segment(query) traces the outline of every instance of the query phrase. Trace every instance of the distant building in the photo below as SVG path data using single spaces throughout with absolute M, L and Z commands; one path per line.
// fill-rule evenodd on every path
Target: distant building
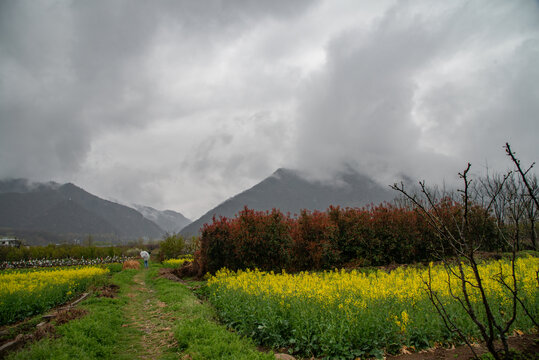
M 14 238 L 10 238 L 4 237 L 5 238 L 0 238 L 0 246 L 1 246 L 20 247 L 22 243 L 20 240 Z

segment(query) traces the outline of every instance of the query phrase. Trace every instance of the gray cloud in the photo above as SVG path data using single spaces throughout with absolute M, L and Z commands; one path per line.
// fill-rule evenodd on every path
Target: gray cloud
M 326 178 L 346 164 L 368 173 L 387 183 L 397 174 L 434 178 L 450 177 L 467 161 L 507 167 L 501 146 L 510 140 L 527 161 L 537 154 L 537 135 L 539 39 L 538 5 L 535 1 L 422 2 L 290 1 L 58 1 L 0 1 L 0 177 L 25 177 L 36 180 L 72 181 L 101 196 L 163 208 L 174 208 L 194 218 L 236 193 L 250 187 L 281 166 L 296 167 Z
M 164 103 L 160 100 L 159 87 L 151 77 L 147 67 L 151 65 L 148 55 L 163 45 L 159 43 L 162 39 L 178 41 L 173 46 L 177 51 L 178 67 L 191 60 L 204 62 L 204 57 L 211 57 L 221 41 L 226 42 L 237 37 L 250 26 L 267 18 L 292 16 L 306 6 L 306 2 L 266 2 L 258 4 L 247 1 L 211 1 L 206 3 L 186 1 L 164 1 L 151 4 L 144 1 L 40 2 L 2 2 L 0 71 L 2 76 L 0 105 L 2 121 L 1 141 L 15 156 L 3 155 L 2 160 L 2 175 L 21 176 L 53 176 L 60 172 L 76 171 L 86 155 L 95 136 L 104 131 L 122 131 L 127 127 L 148 127 L 157 117 L 183 115 L 188 105 Z M 176 71 L 189 73 L 188 68 Z M 201 89 L 191 89 L 195 94 Z
M 531 139 L 539 130 L 536 117 L 539 112 L 537 73 L 537 57 L 539 33 L 538 6 L 536 2 L 489 2 L 452 2 L 450 6 L 419 6 L 415 3 L 399 2 L 369 29 L 350 30 L 334 38 L 328 48 L 328 63 L 305 88 L 299 113 L 297 164 L 315 176 L 323 178 L 347 164 L 388 183 L 401 174 L 438 181 L 455 175 L 469 160 L 482 167 L 487 159 L 498 168 L 509 167 L 501 147 L 507 140 L 519 146 L 528 161 L 538 153 L 537 143 Z

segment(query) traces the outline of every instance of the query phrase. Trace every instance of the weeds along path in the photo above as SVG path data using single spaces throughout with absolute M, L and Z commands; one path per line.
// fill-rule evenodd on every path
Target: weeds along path
M 134 283 L 127 294 L 129 301 L 124 310 L 127 323 L 121 326 L 127 327 L 131 327 L 141 332 L 140 343 L 130 349 L 134 358 L 143 359 L 160 359 L 169 350 L 169 355 L 171 349 L 177 345 L 173 335 L 174 322 L 176 319 L 173 313 L 168 310 L 166 304 L 158 299 L 154 290 L 146 284 L 146 279 L 147 271 L 140 271 L 134 277 Z

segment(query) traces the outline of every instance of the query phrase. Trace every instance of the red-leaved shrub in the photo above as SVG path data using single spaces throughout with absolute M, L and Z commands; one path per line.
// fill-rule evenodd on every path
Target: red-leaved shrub
M 330 207 L 326 212 L 302 210 L 295 218 L 274 209 L 270 212 L 255 211 L 245 207 L 235 218 L 229 219 L 224 217 L 214 218 L 212 224 L 205 224 L 202 230 L 199 249 L 195 254 L 199 275 L 209 272 L 213 273 L 223 267 L 233 270 L 249 268 L 256 268 L 268 271 L 285 269 L 291 271 L 329 269 L 342 266 L 351 262 L 367 265 L 385 265 L 393 263 L 407 263 L 433 260 L 435 256 L 431 249 L 445 249 L 445 255 L 451 255 L 451 247 L 440 247 L 440 238 L 416 210 L 385 204 L 360 208 L 350 208 Z M 484 250 L 493 250 L 498 244 L 493 217 L 480 206 L 470 206 L 469 211 L 473 224 L 472 231 L 482 234 L 484 240 L 481 246 Z M 447 224 L 455 221 L 462 210 L 460 205 L 448 199 L 442 199 L 439 204 L 436 216 L 444 218 Z M 447 231 L 458 231 L 455 225 Z

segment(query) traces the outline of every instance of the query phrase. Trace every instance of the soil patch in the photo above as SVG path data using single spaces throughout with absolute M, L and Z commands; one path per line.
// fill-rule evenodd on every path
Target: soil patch
M 26 341 L 37 341 L 45 337 L 60 337 L 58 336 L 60 335 L 56 334 L 56 329 L 54 325 L 50 323 L 48 323 L 38 328 L 31 334 L 27 334 L 26 337 Z
M 56 329 L 54 325 L 50 323 L 40 323 L 33 331 L 26 333 L 22 333 L 18 334 L 15 338 L 8 341 L 0 345 L 0 359 L 2 359 L 10 352 L 23 348 L 26 344 L 37 341 L 43 338 L 48 337 L 59 337 L 56 332 Z
M 175 269 L 169 268 L 160 268 L 159 271 L 159 277 L 170 280 L 182 283 L 183 284 L 185 284 L 185 281 L 184 281 L 179 277 L 175 274 Z
M 99 297 L 115 298 L 117 295 L 119 291 L 119 286 L 114 284 L 110 284 L 97 289 L 96 290 L 96 296 Z
M 456 359 L 463 360 L 473 359 L 473 354 L 469 347 L 465 345 L 452 348 L 451 349 L 439 348 L 430 349 L 415 353 L 398 355 L 396 356 L 388 356 L 387 359 L 404 360 L 452 360 Z M 520 336 L 513 336 L 508 338 L 509 348 L 519 353 L 522 357 L 517 357 L 517 359 L 539 360 L 539 335 L 535 334 L 525 334 Z M 489 352 L 483 344 L 474 344 L 474 351 L 479 355 Z M 497 349 L 501 349 L 501 342 L 499 341 L 495 344 Z
M 0 346 L 5 343 L 13 340 L 17 335 L 30 333 L 34 331 L 36 326 L 40 322 L 39 318 L 34 319 L 26 319 L 17 323 L 9 325 L 4 326 L 0 328 Z
M 51 310 L 48 314 L 44 314 L 39 317 L 35 317 L 30 319 L 26 319 L 20 322 L 0 328 L 0 359 L 4 358 L 8 353 L 22 348 L 28 343 L 37 341 L 45 337 L 59 337 L 56 333 L 56 326 L 64 324 L 75 319 L 81 318 L 87 314 L 86 310 L 73 307 L 89 294 L 85 293 L 76 300 L 69 304 L 61 305 Z
M 86 315 L 88 312 L 87 310 L 79 308 L 69 308 L 71 309 L 67 309 L 59 311 L 54 319 L 55 324 L 58 325 L 64 324 L 72 320 L 80 318 Z
M 40 340 L 45 337 L 58 337 L 55 326 L 61 325 L 73 320 L 83 317 L 87 314 L 86 310 L 78 308 L 65 308 L 48 315 L 43 315 L 43 321 L 36 325 L 34 321 L 28 321 L 13 325 L 9 328 L 2 329 L 2 333 L 6 335 L 0 343 L 0 359 L 5 357 L 8 353 L 23 348 L 26 344 Z M 52 322 L 47 321 L 52 320 Z
M 183 263 L 181 267 L 173 269 L 173 273 L 180 278 L 187 278 L 202 279 L 204 274 L 205 273 L 200 265 L 194 260 L 192 261 L 187 261 Z

